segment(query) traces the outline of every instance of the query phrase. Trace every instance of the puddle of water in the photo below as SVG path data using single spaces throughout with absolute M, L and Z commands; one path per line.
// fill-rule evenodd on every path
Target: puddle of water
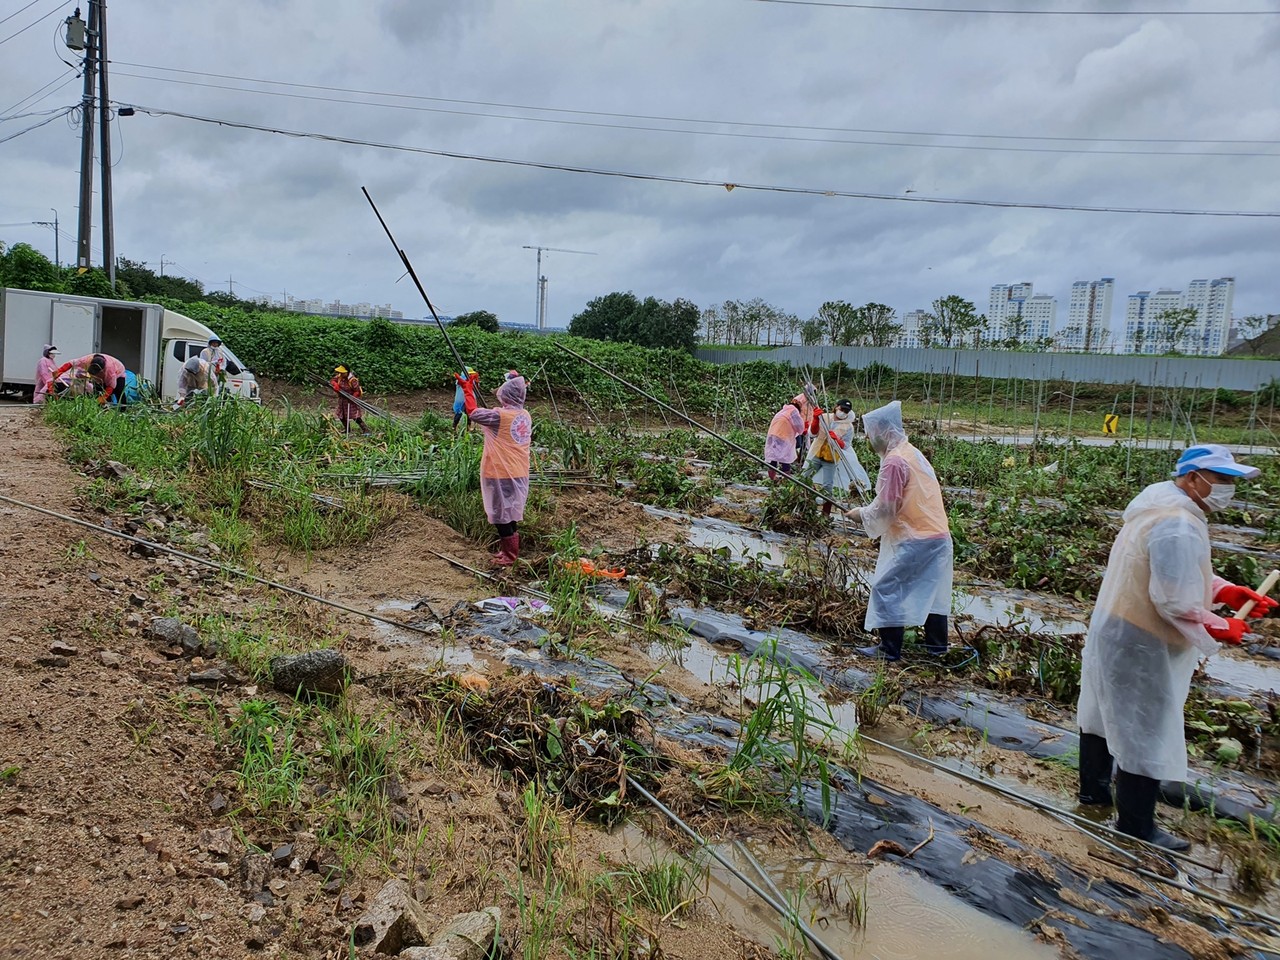
M 438 667 L 451 670 L 469 666 L 477 662 L 470 645 L 457 645 L 433 642 L 418 631 L 404 629 L 376 620 L 370 620 L 376 638 L 389 646 L 408 648 L 414 656 L 407 666 L 424 669 Z M 377 606 L 374 612 L 390 617 L 393 612 L 413 611 L 416 601 L 390 600 Z
M 768 566 L 784 567 L 786 560 L 786 551 L 784 547 L 769 542 L 742 529 L 728 529 L 698 525 L 690 527 L 687 531 L 687 539 L 691 546 L 713 549 L 727 548 L 733 560 L 738 561 L 759 559 Z
M 806 891 L 801 913 L 820 939 L 840 957 L 891 960 L 926 956 L 933 960 L 988 960 L 995 955 L 1007 960 L 1036 960 L 1058 956 L 1057 951 L 1013 925 L 988 916 L 913 873 L 891 865 L 876 865 L 865 875 L 849 871 L 848 867 L 811 859 L 798 859 L 782 863 L 763 863 L 781 892 L 791 899 L 801 887 Z M 724 919 L 773 948 L 786 943 L 783 927 L 776 913 L 717 863 L 711 873 L 711 895 Z M 747 876 L 757 879 L 751 866 L 731 847 L 716 848 Z M 766 851 L 748 842 L 752 855 L 761 860 Z
M 732 652 L 715 647 L 703 638 L 689 633 L 687 647 L 676 649 L 664 644 L 652 643 L 647 648 L 647 655 L 657 663 L 668 663 L 682 668 L 700 681 L 713 685 L 722 684 L 736 678 L 731 665 Z M 827 704 L 832 720 L 841 732 L 851 735 L 856 733 L 858 726 L 856 707 L 851 701 L 835 705 Z M 774 684 L 750 684 L 746 690 L 747 696 L 757 703 L 778 691 Z M 813 732 L 819 739 L 826 731 L 816 726 Z M 825 694 L 815 694 L 825 700 Z
M 764 844 L 749 839 L 745 844 L 789 901 L 804 891 L 801 914 L 823 942 L 846 960 L 901 960 L 927 955 L 932 960 L 989 960 L 994 954 L 1005 960 L 1038 960 L 1057 957 L 1056 951 L 1011 924 L 986 915 L 914 873 L 889 864 L 877 864 L 867 871 L 850 865 L 797 856 L 777 856 Z M 726 922 L 764 946 L 775 949 L 786 942 L 786 933 L 778 914 L 722 866 L 705 856 L 711 866 L 707 890 L 698 908 L 716 912 Z M 671 848 L 629 821 L 618 828 L 626 860 L 646 866 L 676 856 Z M 732 845 L 716 844 L 715 850 L 745 875 L 764 888 L 754 869 Z
M 1207 676 L 1228 685 L 1250 691 L 1267 692 L 1280 692 L 1280 662 L 1247 660 L 1228 656 L 1213 656 L 1207 659 L 1204 669 Z
M 1005 625 L 1016 622 L 1025 622 L 1030 631 L 1056 634 L 1083 633 L 1087 631 L 1087 624 L 1077 620 L 1055 618 L 1039 614 L 1025 607 L 1019 602 L 997 596 L 964 595 L 958 598 L 953 609 L 954 614 L 969 614 L 979 621 L 1000 625 Z

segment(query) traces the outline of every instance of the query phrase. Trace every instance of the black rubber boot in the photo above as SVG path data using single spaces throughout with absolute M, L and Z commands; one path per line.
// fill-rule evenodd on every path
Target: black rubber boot
M 1184 851 L 1190 848 L 1190 842 L 1159 829 L 1155 823 L 1155 809 L 1160 787 L 1158 780 L 1116 769 L 1115 797 L 1117 810 L 1117 829 L 1121 832 L 1172 851 Z
M 924 626 L 924 636 L 926 649 L 931 655 L 940 656 L 946 653 L 948 648 L 948 619 L 945 615 L 930 614 L 926 619 Z
M 858 648 L 857 652 L 865 656 L 875 657 L 889 661 L 895 661 L 900 660 L 905 631 L 903 627 L 882 627 L 877 629 L 880 641 L 878 646 L 863 648 Z
M 1109 807 L 1113 804 L 1112 781 L 1114 762 L 1105 739 L 1100 736 L 1081 732 L 1079 751 L 1079 803 L 1086 805 L 1100 805 Z

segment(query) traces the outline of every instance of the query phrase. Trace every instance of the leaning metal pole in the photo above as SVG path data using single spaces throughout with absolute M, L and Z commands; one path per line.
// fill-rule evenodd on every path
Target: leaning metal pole
M 558 343 L 559 348 L 568 354 L 630 389 L 637 394 L 676 416 L 739 453 L 762 465 L 767 469 L 772 469 L 768 462 L 717 432 L 672 407 L 668 404 L 597 363 L 578 353 L 563 343 Z M 843 509 L 843 505 L 840 500 L 790 474 L 780 472 L 778 475 L 814 495 Z
M 388 226 L 366 188 L 362 186 L 362 191 L 389 239 L 400 258 L 404 267 L 413 281 L 438 326 L 458 365 L 460 373 L 466 377 L 467 367 L 436 311 L 405 252 L 397 243 Z

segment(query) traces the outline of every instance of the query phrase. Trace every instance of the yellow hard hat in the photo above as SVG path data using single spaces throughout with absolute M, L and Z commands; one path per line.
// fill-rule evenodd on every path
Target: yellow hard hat
M 345 366 L 340 365 L 335 368 L 334 373 L 347 373 L 349 372 Z

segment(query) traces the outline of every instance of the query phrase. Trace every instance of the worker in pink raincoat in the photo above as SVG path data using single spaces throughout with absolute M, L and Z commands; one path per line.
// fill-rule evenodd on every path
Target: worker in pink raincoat
M 790 474 L 798 456 L 797 439 L 806 432 L 807 426 L 794 399 L 785 404 L 772 418 L 767 434 L 763 457 L 769 465 L 768 475 L 771 480 L 776 479 L 777 473 Z
M 52 382 L 68 372 L 72 372 L 74 377 L 87 379 L 93 382 L 100 390 L 98 397 L 99 404 L 104 407 L 115 398 L 121 408 L 125 405 L 126 371 L 124 364 L 114 357 L 99 353 L 86 356 L 69 361 L 52 371 L 48 390 L 53 390 Z
M 45 403 L 50 390 L 50 386 L 55 379 L 52 374 L 57 365 L 56 360 L 58 353 L 56 346 L 50 344 L 44 346 L 41 359 L 37 361 L 35 376 L 35 388 L 32 403 L 38 405 Z
M 499 548 L 492 558 L 496 566 L 511 566 L 519 557 L 520 540 L 517 525 L 522 520 L 529 490 L 532 419 L 524 407 L 526 396 L 526 381 L 515 371 L 510 371 L 495 393 L 499 406 L 495 408 L 478 408 L 475 392 L 479 377 L 473 371 L 466 377 L 454 375 L 464 394 L 465 413 L 470 423 L 481 426 L 484 444 L 481 466 L 481 489 L 485 512 L 499 535 Z

